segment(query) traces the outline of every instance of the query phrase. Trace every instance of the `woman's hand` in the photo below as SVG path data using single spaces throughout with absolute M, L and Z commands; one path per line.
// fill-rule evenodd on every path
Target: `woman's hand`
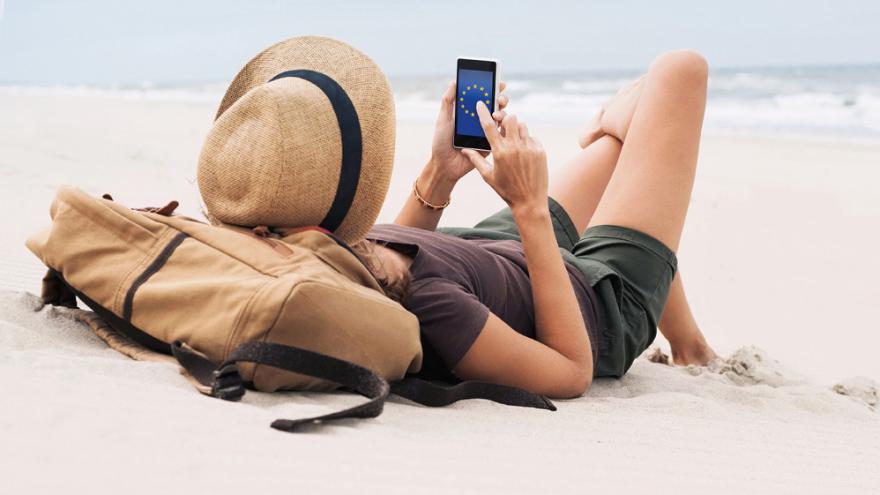
M 458 180 L 469 172 L 474 166 L 471 160 L 459 150 L 453 147 L 455 91 L 455 83 L 451 82 L 442 100 L 433 142 L 431 158 L 422 169 L 414 186 L 423 200 L 433 205 L 443 205 L 450 201 L 450 195 Z M 412 193 L 408 198 L 395 220 L 396 224 L 419 228 L 432 231 L 436 229 L 442 214 L 442 209 L 427 208 Z M 506 107 L 508 100 L 505 95 L 499 94 L 498 99 L 499 108 Z M 495 113 L 494 118 L 501 122 L 505 116 L 505 112 L 500 110 Z M 499 93 L 505 88 L 505 83 L 501 81 Z M 484 111 L 488 114 L 488 110 L 484 107 Z
M 473 150 L 467 149 L 463 151 L 485 180 L 511 208 L 514 212 L 537 209 L 542 211 L 547 209 L 548 174 L 545 153 L 540 143 L 529 135 L 525 124 L 518 123 L 515 115 L 507 115 L 502 118 L 500 132 L 485 105 L 480 101 L 477 105 L 477 110 L 483 130 L 491 146 L 494 164 L 490 164 L 483 155 Z
M 437 166 L 438 172 L 443 174 L 445 179 L 455 182 L 473 169 L 473 164 L 460 150 L 453 147 L 455 98 L 456 94 L 455 81 L 451 81 L 442 98 L 440 110 L 435 127 L 435 132 L 433 140 L 431 161 Z M 497 98 L 499 109 L 492 117 L 498 122 L 502 121 L 505 116 L 504 108 L 508 105 L 508 98 L 503 93 L 507 85 L 502 81 L 499 86 L 499 94 Z

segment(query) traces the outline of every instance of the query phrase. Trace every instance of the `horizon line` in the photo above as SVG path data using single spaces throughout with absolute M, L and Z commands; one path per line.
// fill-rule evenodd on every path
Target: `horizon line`
M 170 87 L 185 85 L 208 84 L 217 84 L 224 83 L 224 79 L 219 77 L 215 79 L 193 78 L 144 80 L 133 81 L 129 80 L 121 81 L 96 81 L 75 83 L 0 79 L 0 86 L 50 86 L 73 87 L 83 86 L 100 88 L 110 86 L 122 86 L 131 89 L 138 86 L 151 85 Z M 766 64 L 746 65 L 710 66 L 710 70 L 733 71 L 812 69 L 851 68 L 880 68 L 879 62 L 795 64 L 770 65 Z M 521 76 L 556 76 L 602 74 L 616 74 L 635 73 L 646 70 L 644 68 L 599 68 L 579 70 L 548 70 L 507 72 L 507 79 L 517 78 Z M 423 78 L 437 78 L 451 75 L 439 72 L 406 72 L 386 73 L 386 77 L 390 79 Z

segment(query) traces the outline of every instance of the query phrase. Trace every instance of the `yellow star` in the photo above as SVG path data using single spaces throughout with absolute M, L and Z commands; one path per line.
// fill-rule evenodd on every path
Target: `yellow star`
M 466 91 L 462 91 L 462 95 L 465 95 L 466 93 Z
M 484 91 L 484 87 L 480 87 L 480 91 Z
M 470 115 L 473 117 L 475 116 L 475 113 L 472 112 Z
M 463 101 L 465 99 L 462 97 L 460 97 L 460 101 Z
M 490 102 L 488 99 L 486 100 L 485 101 L 487 105 L 491 103 Z
M 489 95 L 487 91 L 485 94 L 484 92 L 484 96 L 488 97 Z
M 461 104 L 461 108 L 465 108 L 465 105 L 463 104 Z

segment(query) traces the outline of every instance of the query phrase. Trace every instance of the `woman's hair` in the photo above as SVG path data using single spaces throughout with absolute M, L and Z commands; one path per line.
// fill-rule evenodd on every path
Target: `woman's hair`
M 364 239 L 350 246 L 355 253 L 359 256 L 381 287 L 386 296 L 402 304 L 405 297 L 412 278 L 411 274 L 409 270 L 405 270 L 398 276 L 390 280 L 380 256 L 375 251 L 375 242 L 370 240 Z

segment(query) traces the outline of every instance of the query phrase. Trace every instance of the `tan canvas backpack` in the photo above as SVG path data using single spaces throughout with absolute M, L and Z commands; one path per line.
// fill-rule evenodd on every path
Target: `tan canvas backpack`
M 384 295 L 373 276 L 349 246 L 319 229 L 300 229 L 275 238 L 260 236 L 249 229 L 213 226 L 184 217 L 171 215 L 176 203 L 152 211 L 132 210 L 108 199 L 93 198 L 73 187 L 61 187 L 51 207 L 52 227 L 27 239 L 27 247 L 51 269 L 44 280 L 43 297 L 47 303 L 75 306 L 77 296 L 114 329 L 151 350 L 172 354 L 204 393 L 235 401 L 244 395 L 244 385 L 266 392 L 281 390 L 330 390 L 344 386 L 371 399 L 349 409 L 314 418 L 274 421 L 273 428 L 295 432 L 303 426 L 346 417 L 372 417 L 381 413 L 385 398 L 392 392 L 425 405 L 440 406 L 466 398 L 480 397 L 508 404 L 553 409 L 552 404 L 542 397 L 517 389 L 476 382 L 463 382 L 451 388 L 405 376 L 420 369 L 422 356 L 417 318 Z

